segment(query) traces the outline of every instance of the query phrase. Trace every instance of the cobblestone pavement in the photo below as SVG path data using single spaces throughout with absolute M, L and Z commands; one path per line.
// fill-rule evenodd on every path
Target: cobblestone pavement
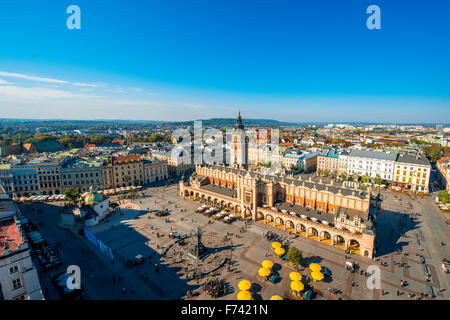
M 237 285 L 240 280 L 247 279 L 253 283 L 252 291 L 254 299 L 268 299 L 273 295 L 286 295 L 289 291 L 289 272 L 294 270 L 290 265 L 273 255 L 270 242 L 261 235 L 269 230 L 278 234 L 292 246 L 299 248 L 303 254 L 303 264 L 317 262 L 331 270 L 332 277 L 321 282 L 311 282 L 309 269 L 305 268 L 299 272 L 303 275 L 302 281 L 311 285 L 320 293 L 316 299 L 409 299 L 413 299 L 427 293 L 427 283 L 432 286 L 436 295 L 435 299 L 448 299 L 448 276 L 440 269 L 440 259 L 448 256 L 448 247 L 439 245 L 442 239 L 448 239 L 447 227 L 441 214 L 434 204 L 432 198 L 415 199 L 403 194 L 383 193 L 383 211 L 377 218 L 378 255 L 375 260 L 353 255 L 347 258 L 342 250 L 302 237 L 295 238 L 288 232 L 260 222 L 252 222 L 245 232 L 239 232 L 245 225 L 240 221 L 227 225 L 193 212 L 201 204 L 178 196 L 178 184 L 167 186 L 144 189 L 144 196 L 132 201 L 124 200 L 121 204 L 121 209 L 99 225 L 89 229 L 112 250 L 115 257 L 114 264 L 101 252 L 85 239 L 80 239 L 56 226 L 57 209 L 52 206 L 45 213 L 46 226 L 42 231 L 43 235 L 56 240 L 63 234 L 62 260 L 68 264 L 79 264 L 82 270 L 82 282 L 86 299 L 186 299 L 186 293 L 189 289 L 194 293 L 192 299 L 212 299 L 200 287 L 196 280 L 187 280 L 181 266 L 169 261 L 160 261 L 160 254 L 165 246 L 173 241 L 167 235 L 174 230 L 182 234 L 193 233 L 198 225 L 205 234 L 221 237 L 229 233 L 234 247 L 231 258 L 233 262 L 231 269 L 222 268 L 212 276 L 226 280 L 228 294 L 218 299 L 235 299 L 238 290 Z M 345 261 L 352 261 L 364 271 L 370 265 L 377 264 L 381 269 L 381 289 L 376 291 L 366 287 L 367 276 L 345 271 Z M 282 280 L 275 284 L 262 280 L 257 273 L 264 259 L 271 259 Z M 125 267 L 125 260 L 131 258 L 140 253 L 147 259 L 143 265 Z M 424 277 L 423 266 L 416 252 L 423 255 L 430 274 L 429 283 Z M 155 211 L 166 208 L 170 211 L 168 217 L 155 217 Z M 122 275 L 122 282 L 112 281 L 112 275 Z M 341 295 L 330 294 L 329 288 L 341 290 Z M 399 221 L 406 223 L 405 236 L 399 236 L 403 233 Z M 416 212 L 416 221 L 412 222 L 408 216 Z M 402 255 L 395 255 L 394 250 L 402 247 Z M 155 274 L 155 263 L 159 264 L 160 272 Z M 407 268 L 400 267 L 398 262 L 407 263 Z M 405 287 L 400 286 L 401 279 L 407 282 Z M 387 266 L 380 266 L 380 259 L 386 262 Z M 121 293 L 122 286 L 127 289 L 126 294 Z M 81 246 L 86 249 L 83 255 L 80 250 Z M 153 258 L 149 264 L 148 255 Z

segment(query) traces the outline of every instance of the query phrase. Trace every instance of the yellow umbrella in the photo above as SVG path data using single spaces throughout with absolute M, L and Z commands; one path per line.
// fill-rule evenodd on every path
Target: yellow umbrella
M 248 291 L 240 291 L 237 295 L 237 300 L 253 300 L 251 293 Z
M 301 274 L 297 272 L 291 272 L 289 275 L 290 279 L 293 281 L 300 281 L 302 278 Z
M 245 291 L 249 290 L 251 286 L 251 282 L 247 280 L 243 280 L 239 282 L 238 286 L 240 290 Z
M 265 260 L 262 262 L 262 266 L 265 268 L 271 269 L 273 266 L 273 262 L 269 260 Z
M 280 248 L 282 246 L 280 242 L 273 242 L 272 244 L 272 248 L 275 249 Z
M 275 249 L 275 253 L 280 256 L 284 254 L 285 252 L 285 250 L 284 249 L 280 247 L 280 248 Z
M 311 277 L 315 280 L 320 281 L 324 279 L 324 275 L 320 272 L 311 272 Z
M 264 268 L 260 268 L 258 272 L 261 277 L 266 277 L 270 275 L 271 271 L 270 269 L 266 268 L 262 267 Z
M 271 297 L 270 300 L 283 300 L 283 298 L 282 297 L 278 295 L 275 295 Z
M 320 272 L 322 268 L 321 267 L 319 264 L 315 263 L 311 263 L 309 266 L 310 270 L 313 272 Z
M 303 290 L 304 288 L 304 286 L 302 282 L 298 281 L 292 281 L 290 285 L 291 289 L 298 292 Z

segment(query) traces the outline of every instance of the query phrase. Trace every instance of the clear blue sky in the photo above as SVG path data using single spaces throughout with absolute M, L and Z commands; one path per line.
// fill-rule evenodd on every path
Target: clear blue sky
M 443 0 L 313 0 L 306 1 L 296 0 L 194 0 L 189 1 L 119 0 L 45 0 L 35 1 L 1 0 L 0 5 L 0 117 L 95 119 L 189 120 L 199 118 L 235 116 L 239 106 L 245 118 L 270 118 L 288 121 L 341 121 L 450 122 L 450 2 Z M 66 7 L 76 3 L 81 9 L 81 30 L 67 30 L 66 25 Z M 366 7 L 376 3 L 381 9 L 381 30 L 368 30 L 366 26 Z

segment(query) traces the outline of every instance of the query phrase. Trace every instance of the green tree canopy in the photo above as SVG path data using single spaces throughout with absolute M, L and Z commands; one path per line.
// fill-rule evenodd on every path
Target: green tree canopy
M 291 247 L 288 252 L 287 255 L 288 260 L 295 265 L 301 264 L 300 263 L 302 259 L 303 258 L 302 253 L 299 249 L 295 247 Z

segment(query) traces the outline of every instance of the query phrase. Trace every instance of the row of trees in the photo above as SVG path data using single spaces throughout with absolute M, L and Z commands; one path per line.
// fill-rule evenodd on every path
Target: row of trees
M 85 146 L 87 144 L 104 145 L 109 144 L 113 141 L 112 137 L 106 136 L 98 136 L 94 135 L 92 136 L 70 135 L 66 135 L 58 140 L 64 147 L 68 149 L 77 148 L 81 148 Z
M 450 147 L 442 147 L 438 144 L 436 143 L 432 143 L 434 144 L 428 145 L 423 147 L 423 151 L 424 153 L 430 161 L 434 163 L 438 160 L 444 155 L 442 154 L 450 153 Z
M 375 178 L 373 178 L 369 175 L 365 175 L 361 176 L 355 173 L 351 175 L 346 174 L 348 173 L 343 172 L 339 174 L 337 171 L 331 171 L 327 169 L 324 170 L 318 169 L 317 172 L 318 175 L 328 177 L 330 176 L 335 179 L 339 178 L 340 180 L 349 181 L 361 181 L 364 183 L 367 183 L 372 182 L 379 185 L 383 183 L 383 179 L 378 175 L 377 174 Z
M 169 134 L 164 134 L 166 135 L 155 133 L 154 133 L 149 136 L 145 137 L 137 137 L 130 139 L 130 142 L 147 142 L 151 143 L 164 142 L 170 142 L 171 140 L 171 135 Z

